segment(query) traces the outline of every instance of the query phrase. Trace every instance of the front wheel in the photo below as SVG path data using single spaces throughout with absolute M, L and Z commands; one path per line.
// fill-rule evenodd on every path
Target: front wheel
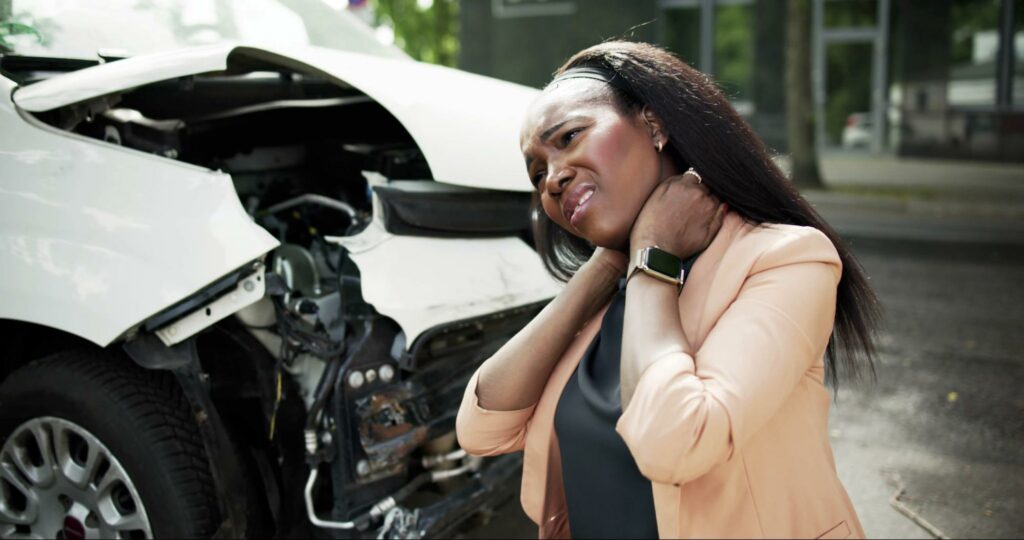
M 36 361 L 14 372 L 0 387 L 0 435 L 5 436 L 0 452 L 0 537 L 70 538 L 117 538 L 204 537 L 213 534 L 217 521 L 216 497 L 205 452 L 187 402 L 171 374 L 144 370 L 124 359 L 96 351 L 78 351 Z

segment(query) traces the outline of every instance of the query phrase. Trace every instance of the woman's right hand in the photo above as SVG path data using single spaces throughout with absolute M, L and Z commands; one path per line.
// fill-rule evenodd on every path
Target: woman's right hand
M 670 177 L 657 186 L 649 197 L 636 220 L 630 235 L 630 252 L 646 247 L 657 246 L 682 260 L 686 260 L 706 248 L 717 233 L 723 221 L 727 207 L 703 185 L 694 173 L 688 171 L 683 174 Z
M 480 408 L 495 411 L 521 410 L 537 402 L 553 368 L 577 334 L 609 301 L 617 289 L 617 281 L 626 274 L 627 258 L 625 254 L 612 250 L 598 248 L 588 261 L 582 265 L 563 290 L 527 325 L 481 366 L 476 392 Z
M 564 295 L 574 295 L 586 300 L 580 305 L 586 305 L 585 312 L 580 314 L 583 320 L 587 320 L 607 303 L 616 291 L 618 280 L 625 276 L 628 263 L 628 258 L 624 253 L 610 249 L 598 247 L 588 261 L 581 266 L 562 293 Z

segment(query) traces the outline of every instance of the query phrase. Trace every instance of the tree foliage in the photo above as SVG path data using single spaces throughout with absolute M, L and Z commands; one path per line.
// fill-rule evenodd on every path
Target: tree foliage
M 458 38 L 458 0 L 371 0 L 377 25 L 387 25 L 394 30 L 395 44 L 417 60 L 454 67 L 457 60 L 459 43 Z
M 17 17 L 12 14 L 11 0 L 0 0 L 0 53 L 4 53 L 11 52 L 14 48 L 10 40 L 13 36 L 32 36 L 36 40 L 41 43 L 43 42 L 43 37 L 40 33 L 30 22 L 26 14 L 21 14 Z
M 38 41 L 42 42 L 42 37 L 36 29 L 29 25 L 14 21 L 2 20 L 0 23 L 0 52 L 9 52 L 14 49 L 8 41 L 8 37 L 19 35 L 33 35 Z
M 750 100 L 754 50 L 754 36 L 751 30 L 754 26 L 752 6 L 738 4 L 717 6 L 715 14 L 714 53 L 714 68 L 716 80 L 729 97 L 734 100 Z

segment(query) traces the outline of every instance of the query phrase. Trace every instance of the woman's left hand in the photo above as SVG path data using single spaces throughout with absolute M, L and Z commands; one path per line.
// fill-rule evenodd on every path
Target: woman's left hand
M 720 227 L 727 207 L 698 182 L 697 176 L 691 173 L 669 177 L 657 186 L 649 197 L 634 223 L 630 236 L 630 254 L 641 248 L 655 246 L 685 260 L 707 247 Z

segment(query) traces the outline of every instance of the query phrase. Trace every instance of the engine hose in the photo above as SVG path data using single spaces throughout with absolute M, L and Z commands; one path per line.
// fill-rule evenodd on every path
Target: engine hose
M 331 360 L 317 387 L 314 400 L 308 412 L 305 425 L 305 430 L 315 432 L 320 415 L 335 385 L 337 378 L 363 348 L 372 333 L 372 322 L 366 321 L 364 325 L 364 329 L 355 346 L 349 349 L 343 360 L 340 356 Z
M 310 430 L 315 430 L 318 416 L 321 412 L 331 392 L 343 362 L 340 356 L 331 359 L 328 363 L 324 372 L 322 375 L 314 392 L 314 399 L 308 412 L 305 425 L 305 429 Z
M 377 502 L 369 511 L 362 514 L 350 521 L 337 521 L 325 520 L 316 515 L 313 499 L 313 492 L 318 475 L 318 468 L 313 465 L 304 490 L 304 497 L 308 518 L 313 525 L 323 528 L 348 530 L 353 529 L 366 530 L 374 519 L 380 518 L 417 490 L 430 481 L 430 473 L 422 473 L 393 494 Z

